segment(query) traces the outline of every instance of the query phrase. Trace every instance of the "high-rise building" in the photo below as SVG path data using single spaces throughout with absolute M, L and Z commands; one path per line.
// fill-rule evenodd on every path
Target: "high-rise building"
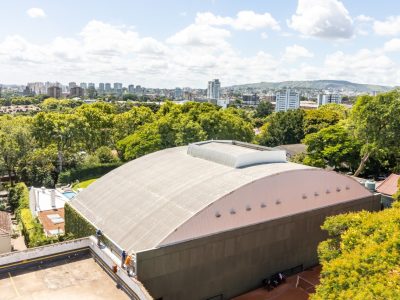
M 33 93 L 37 95 L 42 94 L 47 94 L 47 90 L 44 83 L 42 82 L 35 82 L 31 83 L 28 83 L 28 86 Z
M 208 82 L 207 95 L 208 101 L 216 104 L 220 97 L 220 83 L 219 79 L 215 79 L 213 80 Z
M 183 98 L 183 90 L 181 88 L 177 87 L 175 88 L 174 97 L 175 99 L 179 99 L 178 100 Z
M 111 92 L 111 84 L 109 83 L 105 83 L 105 92 Z
M 133 84 L 132 84 L 128 86 L 128 92 L 131 93 L 135 93 L 135 89 Z
M 141 86 L 139 85 L 138 84 L 135 88 L 135 93 L 139 95 L 141 95 L 143 92 L 143 90 Z
M 56 98 L 60 98 L 61 96 L 61 88 L 58 86 L 52 86 L 48 87 L 47 91 L 47 95 L 50 97 Z
M 113 86 L 114 90 L 122 90 L 122 83 L 114 83 Z
M 76 86 L 76 87 L 71 88 L 70 91 L 70 97 L 83 97 L 84 95 L 84 89 L 81 87 Z
M 69 88 L 70 89 L 77 86 L 76 82 L 69 82 L 68 86 Z
M 88 88 L 95 88 L 95 84 L 93 83 L 88 83 Z
M 103 92 L 105 91 L 105 84 L 103 83 L 99 83 L 98 90 L 98 91 L 102 93 Z
M 87 89 L 87 83 L 83 82 L 81 84 L 80 82 L 80 87 L 83 89 Z
M 117 82 L 113 84 L 113 92 L 116 94 L 122 94 L 122 83 L 119 83 Z
M 30 86 L 26 86 L 23 92 L 23 95 L 26 96 L 32 96 L 34 94 L 30 88 L 28 87 Z M 1 96 L 1 91 L 2 87 L 0 85 L 0 98 Z
M 342 100 L 342 97 L 338 94 L 319 94 L 317 98 L 317 102 L 318 106 L 319 106 L 327 104 L 332 103 L 340 104 Z
M 275 111 L 286 111 L 292 109 L 296 109 L 300 107 L 300 100 L 299 93 L 296 92 L 289 89 L 285 90 L 287 91 L 281 91 L 276 93 L 276 102 Z

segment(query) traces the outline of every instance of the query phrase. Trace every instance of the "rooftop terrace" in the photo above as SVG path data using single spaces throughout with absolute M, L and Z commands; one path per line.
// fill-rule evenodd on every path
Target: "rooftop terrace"
M 0 282 L 1 300 L 7 300 L 16 299 L 20 300 L 53 299 L 83 299 L 87 300 L 96 299 L 113 299 L 117 300 L 130 299 L 125 292 L 117 288 L 115 283 L 112 279 L 95 261 L 88 253 L 85 256 L 77 258 L 68 258 L 61 261 L 51 262 L 44 265 L 33 266 L 25 269 L 11 271 L 0 275 Z

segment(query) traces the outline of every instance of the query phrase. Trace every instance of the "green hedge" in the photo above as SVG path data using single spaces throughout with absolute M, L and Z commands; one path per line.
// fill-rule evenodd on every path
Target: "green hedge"
M 110 163 L 97 165 L 88 167 L 84 167 L 79 169 L 74 169 L 70 170 L 60 173 L 58 181 L 59 183 L 66 184 L 73 182 L 77 180 L 82 181 L 94 178 L 97 178 L 102 176 L 114 169 L 122 165 L 119 161 L 118 163 Z
M 78 238 L 87 237 L 92 235 L 96 235 L 96 228 L 85 218 L 70 205 L 67 202 L 64 207 L 65 217 L 65 233 L 69 236 L 73 236 L 74 238 Z M 118 254 L 120 254 L 117 248 L 104 234 L 101 238 L 101 242 L 114 251 Z
M 9 203 L 11 207 L 13 210 L 19 210 L 25 208 L 29 208 L 29 191 L 25 183 L 21 182 L 22 183 L 18 183 L 14 186 L 9 189 L 9 193 L 8 197 Z M 17 215 L 18 215 L 18 211 L 17 211 Z
M 33 247 L 41 245 L 45 243 L 46 237 L 44 234 L 42 225 L 41 225 L 37 219 L 33 218 L 33 217 L 29 208 L 22 208 L 20 211 L 20 219 L 22 226 L 22 232 L 25 238 L 25 241 L 28 247 Z
M 86 220 L 86 219 L 67 203 L 66 203 L 64 207 L 65 217 L 65 234 L 72 234 L 76 238 L 86 237 L 91 235 L 95 235 L 96 229 L 93 225 Z

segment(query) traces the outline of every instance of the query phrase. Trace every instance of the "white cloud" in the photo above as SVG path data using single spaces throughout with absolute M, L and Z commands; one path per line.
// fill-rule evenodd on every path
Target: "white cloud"
M 389 52 L 396 52 L 400 51 L 400 39 L 398 38 L 394 38 L 384 44 L 384 51 Z
M 232 35 L 228 30 L 220 28 L 216 28 L 205 24 L 192 24 L 167 39 L 168 43 L 177 45 L 196 46 L 208 46 L 213 47 L 217 45 L 226 45 L 226 41 L 224 41 Z
M 381 53 L 367 49 L 362 49 L 353 54 L 345 54 L 341 50 L 327 56 L 324 63 L 326 70 L 326 74 L 328 74 L 330 78 L 339 78 L 364 83 L 387 83 L 387 84 L 396 82 L 396 76 L 398 76 L 397 66 L 395 62 L 385 55 Z
M 375 21 L 373 25 L 373 28 L 376 34 L 381 35 L 398 35 L 400 32 L 400 16 L 390 16 L 392 17 L 388 17 L 385 21 Z
M 253 11 L 241 11 L 237 13 L 236 18 L 217 16 L 210 12 L 198 13 L 196 17 L 196 24 L 219 26 L 228 25 L 235 29 L 240 30 L 244 30 L 248 31 L 258 29 L 268 28 L 279 31 L 280 27 L 277 21 L 268 13 L 258 14 Z
M 26 11 L 26 13 L 27 13 L 29 17 L 34 18 L 42 18 L 46 17 L 46 15 L 43 9 L 39 8 L 31 8 Z
M 298 59 L 299 58 L 310 58 L 314 56 L 314 54 L 307 49 L 301 46 L 294 44 L 296 45 L 289 46 L 285 48 L 285 52 L 283 56 L 283 59 L 290 61 L 294 61 Z
M 267 39 L 268 38 L 268 34 L 266 32 L 262 32 L 260 35 L 261 38 L 263 39 Z
M 299 0 L 296 12 L 287 23 L 289 27 L 301 33 L 306 36 L 311 36 L 323 38 L 340 39 L 345 39 L 353 36 L 353 21 L 343 3 L 337 0 Z
M 150 87 L 167 87 L 182 86 L 205 87 L 209 78 L 219 78 L 224 86 L 234 84 L 253 82 L 312 79 L 340 79 L 363 82 L 392 84 L 397 82 L 399 76 L 398 65 L 385 55 L 383 48 L 375 51 L 364 49 L 354 53 L 335 52 L 326 56 L 322 63 L 317 62 L 325 57 L 319 55 L 316 59 L 304 59 L 316 56 L 310 50 L 295 44 L 285 49 L 281 55 L 272 55 L 266 50 L 259 50 L 256 54 L 244 55 L 229 42 L 233 33 L 226 29 L 207 24 L 192 24 L 163 41 L 141 36 L 134 28 L 118 26 L 94 20 L 87 23 L 76 36 L 59 36 L 46 44 L 32 42 L 22 36 L 9 36 L 0 41 L 0 82 L 9 83 L 22 83 L 30 81 L 40 81 L 57 80 L 61 82 L 78 81 L 98 82 L 111 81 L 139 84 Z M 395 42 L 389 43 L 384 47 L 388 51 L 394 48 Z
M 367 23 L 370 22 L 374 21 L 374 17 L 373 19 L 372 17 L 361 14 L 362 15 L 360 15 L 356 17 L 355 18 L 356 21 L 361 22 Z

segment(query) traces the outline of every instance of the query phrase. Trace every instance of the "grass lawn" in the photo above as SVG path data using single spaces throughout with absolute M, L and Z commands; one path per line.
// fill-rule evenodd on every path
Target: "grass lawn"
M 79 189 L 80 188 L 86 188 L 91 184 L 97 180 L 97 178 L 93 178 L 95 179 L 91 179 L 80 182 L 76 184 L 73 184 L 72 188 L 75 190 Z

